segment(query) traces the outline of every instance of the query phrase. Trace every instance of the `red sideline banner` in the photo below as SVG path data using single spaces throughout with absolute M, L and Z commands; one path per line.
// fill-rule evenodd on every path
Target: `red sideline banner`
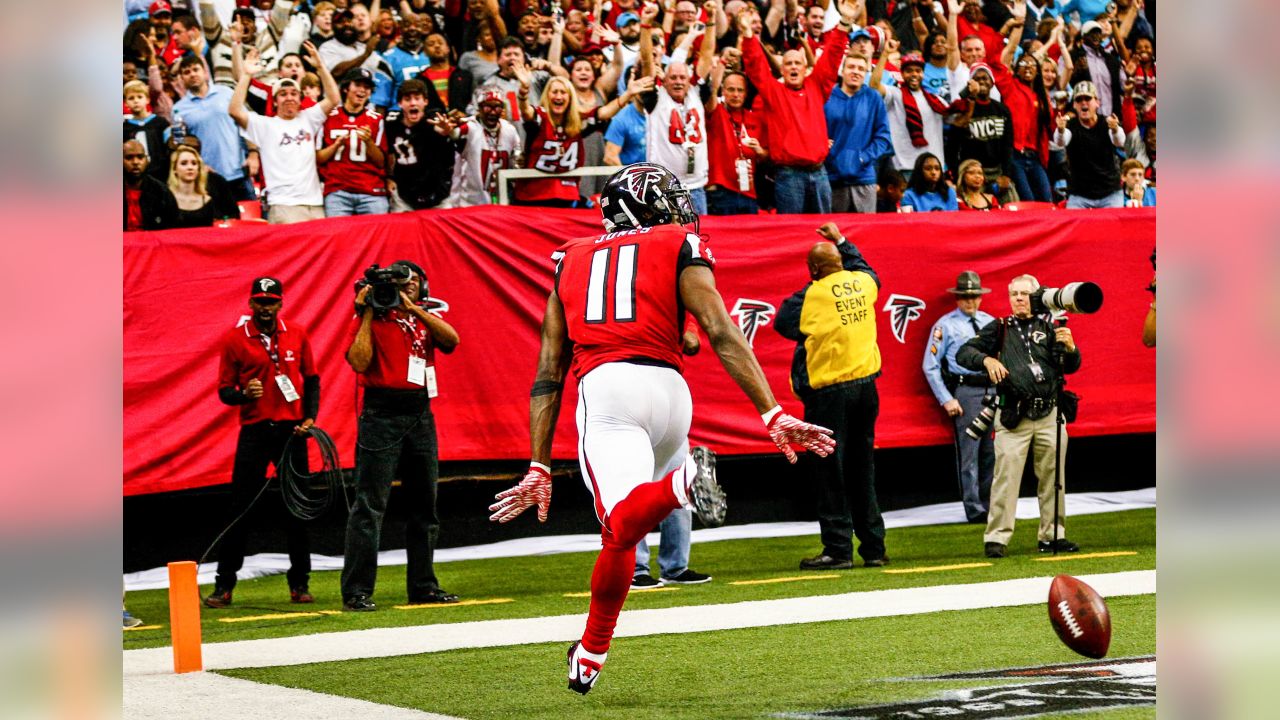
M 524 459 L 528 452 L 528 394 L 536 363 L 540 322 L 554 267 L 549 254 L 568 238 L 602 233 L 598 212 L 581 210 L 485 207 L 327 220 L 289 226 L 254 226 L 126 234 L 124 238 L 124 495 L 196 488 L 230 481 L 239 412 L 218 402 L 216 384 L 221 338 L 246 315 L 250 281 L 261 274 L 281 278 L 285 288 L 282 318 L 309 330 L 322 376 L 320 425 L 334 437 L 345 466 L 354 464 L 356 398 L 355 375 L 345 363 L 344 334 L 352 314 L 353 284 L 370 264 L 411 258 L 427 270 L 431 295 L 447 303 L 446 318 L 462 336 L 456 353 L 436 356 L 440 395 L 434 402 L 441 460 Z M 1140 345 L 1141 327 L 1151 297 L 1144 289 L 1152 275 L 1148 259 L 1156 241 L 1154 209 L 832 216 L 880 275 L 882 286 L 876 312 L 883 363 L 877 443 L 881 448 L 951 443 L 951 429 L 922 377 L 921 365 L 932 323 L 955 306 L 946 290 L 964 269 L 976 270 L 991 289 L 983 308 L 997 316 L 1008 313 L 1007 283 L 1027 271 L 1049 287 L 1085 279 L 1102 285 L 1107 299 L 1101 313 L 1071 317 L 1070 324 L 1083 354 L 1083 369 L 1069 380 L 1082 399 L 1079 420 L 1069 428 L 1073 436 L 1155 431 L 1155 353 Z M 704 219 L 701 227 L 718 261 L 716 278 L 727 308 L 748 336 L 783 407 L 799 416 L 803 406 L 788 390 L 793 344 L 774 332 L 772 318 L 781 301 L 808 282 L 805 257 L 825 216 L 740 216 Z M 691 441 L 730 455 L 774 452 L 758 416 L 704 343 L 704 352 L 688 361 L 685 373 L 695 404 Z M 553 451 L 558 460 L 576 457 L 575 386 L 570 382 Z

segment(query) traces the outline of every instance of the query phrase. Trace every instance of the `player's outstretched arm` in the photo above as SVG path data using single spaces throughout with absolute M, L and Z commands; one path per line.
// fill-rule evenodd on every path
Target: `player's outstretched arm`
M 771 437 L 791 463 L 796 463 L 796 456 L 790 445 L 795 443 L 825 458 L 836 446 L 829 429 L 803 422 L 785 413 L 775 399 L 760 366 L 744 336 L 728 315 L 721 296 L 716 288 L 712 271 L 704 266 L 693 265 L 682 271 L 679 282 L 682 301 L 708 335 L 711 346 L 730 376 L 747 395 L 760 413 Z
M 515 486 L 496 495 L 497 502 L 489 506 L 491 521 L 508 522 L 533 505 L 537 504 L 539 522 L 545 522 L 548 516 L 552 485 L 549 467 L 552 443 L 563 394 L 563 384 L 572 354 L 572 346 L 568 339 L 563 307 L 554 290 L 549 297 L 543 321 L 539 361 L 531 394 L 530 411 L 531 445 L 530 466 L 524 478 Z

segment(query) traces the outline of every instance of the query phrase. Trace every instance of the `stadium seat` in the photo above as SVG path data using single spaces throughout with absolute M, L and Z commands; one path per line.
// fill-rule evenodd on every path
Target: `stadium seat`
M 1031 201 L 1020 201 L 1006 204 L 1003 209 L 1011 211 L 1035 211 L 1052 210 L 1056 209 L 1055 205 L 1049 202 Z
M 262 219 L 261 204 L 259 201 L 253 200 L 251 201 L 239 201 L 237 204 L 240 211 L 241 219 L 246 220 Z
M 235 219 L 229 218 L 215 221 L 212 227 L 225 228 L 231 228 L 267 224 L 267 220 L 260 218 L 240 219 Z

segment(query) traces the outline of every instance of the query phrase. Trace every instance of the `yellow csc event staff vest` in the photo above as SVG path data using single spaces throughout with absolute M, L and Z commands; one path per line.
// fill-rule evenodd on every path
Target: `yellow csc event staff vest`
M 862 271 L 841 270 L 811 283 L 805 294 L 800 321 L 800 331 L 805 336 L 806 364 L 810 387 L 817 389 L 874 375 L 881 370 L 881 358 L 877 343 L 875 307 L 878 296 L 877 284 L 872 276 Z

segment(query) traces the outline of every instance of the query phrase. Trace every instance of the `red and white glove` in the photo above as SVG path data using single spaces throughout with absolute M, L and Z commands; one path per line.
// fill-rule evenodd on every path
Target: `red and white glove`
M 832 431 L 823 427 L 804 422 L 784 412 L 779 404 L 762 416 L 771 438 L 792 464 L 797 463 L 797 456 L 789 445 L 796 444 L 821 457 L 827 457 L 836 447 L 836 441 L 831 437 Z
M 538 520 L 543 523 L 547 520 L 552 488 L 552 481 L 548 466 L 531 461 L 529 470 L 521 481 L 515 486 L 496 495 L 497 502 L 489 506 L 489 510 L 494 511 L 489 520 L 501 523 L 508 522 L 536 503 L 538 507 Z

